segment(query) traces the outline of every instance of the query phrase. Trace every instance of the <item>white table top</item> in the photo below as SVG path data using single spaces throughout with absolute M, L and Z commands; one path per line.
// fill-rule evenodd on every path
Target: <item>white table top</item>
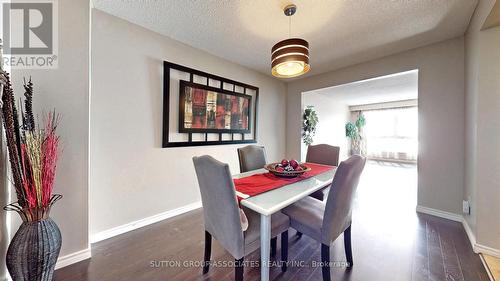
M 329 171 L 303 180 L 269 191 L 241 200 L 241 204 L 263 215 L 270 215 L 284 208 L 322 188 L 331 184 L 336 168 Z M 265 173 L 268 171 L 264 169 L 261 169 L 235 175 L 233 175 L 233 178 L 240 178 L 249 176 L 254 174 Z

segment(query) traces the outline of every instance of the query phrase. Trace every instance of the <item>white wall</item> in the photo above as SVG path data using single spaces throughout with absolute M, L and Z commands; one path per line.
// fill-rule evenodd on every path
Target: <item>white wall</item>
M 224 162 L 228 162 L 233 173 L 239 172 L 236 149 L 238 145 L 174 148 L 161 148 L 162 106 L 162 61 L 166 60 L 260 87 L 258 142 L 266 147 L 269 161 L 280 160 L 285 154 L 285 110 L 286 88 L 284 83 L 178 42 L 100 11 L 92 9 L 92 89 L 91 117 L 91 173 L 90 177 L 91 195 L 91 234 L 97 234 L 106 230 L 183 206 L 200 200 L 199 192 L 191 158 L 196 155 L 209 154 Z
M 15 92 L 20 96 L 24 93 L 22 82 L 23 77 L 31 76 L 35 87 L 34 104 L 34 110 L 41 119 L 43 113 L 55 108 L 62 116 L 58 131 L 61 137 L 62 151 L 58 165 L 54 192 L 64 195 L 62 200 L 55 204 L 51 212 L 51 216 L 60 227 L 63 239 L 60 258 L 70 254 L 88 249 L 88 124 L 89 114 L 88 110 L 89 98 L 89 4 L 89 0 L 73 0 L 71 1 L 58 1 L 59 19 L 58 23 L 59 35 L 59 43 L 58 68 L 53 70 L 12 70 L 12 77 Z
M 419 119 L 418 204 L 423 206 L 453 213 L 460 214 L 464 187 L 464 54 L 464 38 L 456 38 L 432 45 L 411 50 L 379 59 L 359 64 L 335 71 L 294 81 L 288 84 L 287 107 L 287 155 L 297 157 L 301 154 L 300 135 L 301 117 L 299 113 L 301 108 L 301 93 L 308 91 L 415 69 L 419 69 L 418 94 Z
M 500 26 L 481 32 L 480 39 L 480 51 L 479 90 L 477 116 L 477 201 L 477 239 L 478 243 L 498 250 L 497 255 L 500 255 L 500 147 Z
M 345 125 L 348 121 L 350 117 L 350 113 L 348 109 L 348 105 L 343 100 L 327 94 L 321 94 L 312 92 L 302 94 L 302 110 L 311 105 L 315 107 L 319 120 L 316 131 L 316 135 L 313 139 L 313 145 L 318 144 L 328 144 L 340 147 L 340 151 L 339 160 L 341 161 L 347 158 L 349 148 L 347 139 L 345 135 Z M 302 147 L 301 154 L 302 160 L 305 160 L 307 148 L 303 142 L 301 142 Z
M 500 212 L 498 205 L 500 198 L 500 174 L 500 121 L 500 27 L 493 28 L 483 31 L 479 31 L 494 4 L 495 0 L 484 0 L 479 3 L 466 35 L 466 122 L 466 153 L 467 159 L 465 172 L 466 177 L 464 195 L 464 199 L 471 201 L 471 214 L 465 218 L 481 248 L 475 250 L 484 251 L 485 247 L 488 253 L 488 248 L 496 249 L 496 254 L 500 256 L 500 226 L 499 222 Z

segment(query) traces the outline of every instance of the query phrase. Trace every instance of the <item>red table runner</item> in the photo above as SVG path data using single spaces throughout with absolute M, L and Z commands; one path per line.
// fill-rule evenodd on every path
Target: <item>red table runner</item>
M 291 184 L 317 175 L 326 172 L 336 167 L 312 163 L 304 163 L 306 166 L 311 168 L 311 171 L 309 171 L 300 176 L 293 178 L 286 178 L 278 177 L 269 172 L 250 176 L 233 180 L 235 187 L 236 191 L 247 195 L 251 197 L 259 194 Z M 238 200 L 240 201 L 243 199 L 238 196 Z

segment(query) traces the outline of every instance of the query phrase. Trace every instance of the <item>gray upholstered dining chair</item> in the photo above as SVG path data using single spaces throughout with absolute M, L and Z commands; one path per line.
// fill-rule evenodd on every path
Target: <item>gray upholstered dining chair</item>
M 263 168 L 267 163 L 266 158 L 265 148 L 262 146 L 253 145 L 249 145 L 244 147 L 237 149 L 239 161 L 240 168 L 240 172 L 242 173 L 254 170 Z M 275 256 L 276 252 L 277 244 L 277 237 L 271 238 L 271 256 Z
M 266 157 L 265 148 L 262 146 L 253 145 L 250 145 L 237 149 L 239 161 L 240 168 L 240 172 L 242 173 L 263 168 L 267 164 Z M 276 252 L 277 244 L 277 238 L 275 237 L 271 239 L 271 256 L 275 256 Z
M 266 163 L 266 156 L 265 149 L 263 146 L 250 145 L 237 149 L 240 167 L 240 171 L 241 173 L 253 170 L 260 169 L 264 167 Z
M 282 212 L 290 217 L 291 227 L 312 238 L 321 243 L 321 251 L 323 280 L 330 281 L 330 244 L 337 239 L 340 234 L 344 233 L 344 243 L 346 258 L 350 268 L 353 264 L 351 240 L 352 204 L 359 179 L 366 162 L 366 158 L 358 155 L 354 155 L 341 163 L 336 172 L 330 189 L 326 203 L 311 197 L 307 197 L 285 208 Z
M 197 176 L 202 199 L 205 229 L 205 246 L 203 274 L 208 273 L 211 254 L 211 244 L 213 236 L 235 259 L 235 280 L 243 280 L 244 262 L 244 256 L 254 251 L 260 247 L 260 215 L 250 209 L 244 208 L 244 211 L 248 219 L 248 229 L 243 231 L 240 219 L 240 214 L 233 181 L 228 164 L 220 162 L 210 156 L 203 156 L 199 157 L 193 157 L 194 164 Z M 288 244 L 288 236 L 289 218 L 281 213 L 277 213 L 272 216 L 271 237 L 276 237 L 281 233 L 281 259 L 283 263 L 282 271 L 286 271 L 286 267 Z
M 306 157 L 306 162 L 321 164 L 333 166 L 338 166 L 340 148 L 336 146 L 332 146 L 327 144 L 320 144 L 316 145 L 312 145 L 308 146 Z M 326 187 L 313 193 L 310 196 L 322 201 L 327 197 L 328 193 L 328 188 Z

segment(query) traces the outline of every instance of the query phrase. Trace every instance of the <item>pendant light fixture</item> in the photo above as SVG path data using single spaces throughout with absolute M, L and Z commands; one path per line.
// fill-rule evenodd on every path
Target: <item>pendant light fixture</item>
M 281 78 L 290 78 L 299 76 L 306 73 L 310 70 L 309 59 L 309 45 L 306 40 L 299 38 L 288 38 L 290 39 L 283 40 L 279 42 L 272 47 L 271 56 L 272 75 Z M 284 14 L 289 17 L 289 37 L 291 37 L 291 16 L 294 15 L 297 9 L 296 5 L 291 4 L 284 7 Z

